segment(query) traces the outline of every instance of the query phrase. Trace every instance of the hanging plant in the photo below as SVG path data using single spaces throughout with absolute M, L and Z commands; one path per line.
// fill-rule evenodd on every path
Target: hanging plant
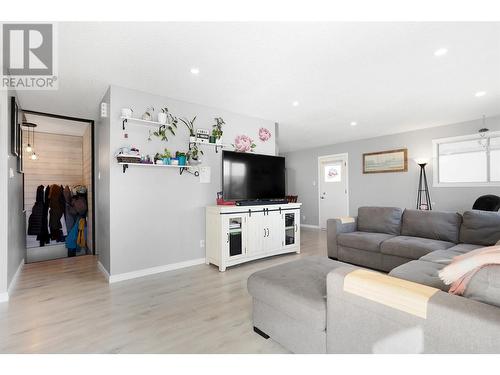
M 153 132 L 153 136 L 154 135 L 162 140 L 160 141 L 168 141 L 168 139 L 167 134 L 170 133 L 175 136 L 174 127 L 174 125 L 161 125 L 158 129 L 157 131 Z
M 199 149 L 197 144 L 196 143 L 191 146 L 191 150 L 187 153 L 188 160 L 192 160 L 193 161 L 198 162 L 201 156 L 202 155 L 204 154 L 202 150 Z

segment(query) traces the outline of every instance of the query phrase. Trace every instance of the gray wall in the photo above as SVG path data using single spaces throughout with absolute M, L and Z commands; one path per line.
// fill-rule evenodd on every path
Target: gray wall
M 435 139 L 476 133 L 482 126 L 482 119 L 404 133 L 332 145 L 318 148 L 302 150 L 285 154 L 287 170 L 287 189 L 289 194 L 297 194 L 302 205 L 303 223 L 309 225 L 318 225 L 318 183 L 317 166 L 319 156 L 341 153 L 349 153 L 349 193 L 350 215 L 356 215 L 358 207 L 366 205 L 396 206 L 404 208 L 414 208 L 419 174 L 419 168 L 413 159 L 423 157 L 432 159 L 432 140 Z M 442 210 L 463 211 L 471 208 L 473 203 L 478 196 L 490 193 L 500 195 L 500 187 L 479 187 L 475 188 L 457 187 L 453 188 L 437 187 L 432 187 L 432 161 L 426 170 L 429 183 L 431 197 L 435 210 Z M 381 151 L 397 148 L 408 148 L 409 170 L 405 173 L 362 174 L 362 153 Z M 500 130 L 500 116 L 487 118 L 487 127 L 493 131 Z
M 112 86 L 110 97 L 110 149 L 106 151 L 106 146 L 99 146 L 100 151 L 108 153 L 109 162 L 110 242 L 110 270 L 112 275 L 205 258 L 205 249 L 200 247 L 200 240 L 205 240 L 205 206 L 215 204 L 216 192 L 221 190 L 221 153 L 216 154 L 213 148 L 204 147 L 203 165 L 211 167 L 211 183 L 201 184 L 198 177 L 185 173 L 181 177 L 177 169 L 129 167 L 125 175 L 113 156 L 118 148 L 128 144 L 137 146 L 141 152 L 152 156 L 166 147 L 172 151 L 181 150 L 188 151 L 188 130 L 181 123 L 175 137 L 169 137 L 169 142 L 163 142 L 154 137 L 152 141 L 148 141 L 148 127 L 128 125 L 126 131 L 128 138 L 124 139 L 120 117 L 120 110 L 124 107 L 133 107 L 135 116 L 141 116 L 147 106 L 152 105 L 157 109 L 167 106 L 172 113 L 180 117 L 192 118 L 197 115 L 195 127 L 211 129 L 214 117 L 222 116 L 227 124 L 224 129 L 224 143 L 232 143 L 236 134 L 246 134 L 253 138 L 257 146 L 255 152 L 267 154 L 275 154 L 274 138 L 264 143 L 258 139 L 258 128 L 263 127 L 270 129 L 274 137 L 274 123 L 192 103 L 183 102 L 138 91 Z M 100 161 L 101 180 L 104 185 L 103 176 L 107 161 Z M 106 242 L 97 242 L 100 254 L 105 252 Z M 99 192 L 104 201 L 105 193 Z M 98 210 L 104 209 L 98 203 Z M 106 141 L 100 138 L 99 143 Z
M 108 272 L 111 273 L 110 254 L 110 153 L 110 120 L 109 116 L 101 119 L 100 114 L 96 117 L 99 119 L 96 123 L 95 136 L 95 178 L 95 201 L 96 205 L 95 210 L 95 223 L 96 233 L 95 246 L 99 261 Z M 108 112 L 110 107 L 110 90 L 109 88 L 101 101 L 108 104 Z
M 14 90 L 0 91 L 0 150 L 1 160 L 0 175 L 1 187 L 0 192 L 1 198 L 1 207 L 7 207 L 1 210 L 0 229 L 0 293 L 6 292 L 19 266 L 24 259 L 25 249 L 25 219 L 22 204 L 23 195 L 22 184 L 22 174 L 17 173 L 17 161 L 15 157 L 10 154 L 10 97 L 16 95 Z M 14 172 L 14 176 L 10 179 L 9 172 L 11 168 Z

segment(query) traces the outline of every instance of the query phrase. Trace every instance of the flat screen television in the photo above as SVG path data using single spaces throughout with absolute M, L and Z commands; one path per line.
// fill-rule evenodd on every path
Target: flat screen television
M 254 200 L 281 199 L 285 198 L 285 158 L 281 157 L 229 151 L 223 151 L 222 160 L 223 196 L 225 200 Z

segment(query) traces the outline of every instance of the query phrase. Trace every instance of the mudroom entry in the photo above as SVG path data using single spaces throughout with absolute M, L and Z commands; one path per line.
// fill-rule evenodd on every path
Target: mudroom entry
M 26 262 L 29 263 L 77 256 L 94 254 L 93 231 L 93 122 L 54 115 L 25 111 L 23 115 L 22 130 L 23 157 L 22 166 L 24 174 L 24 208 L 26 212 Z

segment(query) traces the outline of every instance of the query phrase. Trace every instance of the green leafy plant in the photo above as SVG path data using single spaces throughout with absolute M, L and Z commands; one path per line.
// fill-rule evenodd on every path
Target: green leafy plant
M 199 149 L 197 144 L 196 143 L 192 145 L 191 144 L 191 149 L 187 154 L 188 159 L 196 161 L 199 160 L 200 156 L 204 154 L 202 150 Z
M 168 141 L 168 137 L 167 136 L 168 132 L 175 136 L 174 128 L 178 127 L 177 126 L 173 124 L 171 125 L 161 125 L 158 129 L 157 131 L 153 132 L 153 135 L 159 138 L 163 141 Z
M 180 121 L 182 121 L 185 125 L 188 128 L 190 137 L 194 137 L 195 135 L 194 123 L 196 119 L 196 115 L 191 121 L 187 119 L 182 119 L 181 117 Z
M 223 132 L 222 128 L 225 123 L 222 117 L 217 117 L 213 119 L 217 122 L 213 125 L 212 126 L 212 135 L 217 139 L 221 139 Z

